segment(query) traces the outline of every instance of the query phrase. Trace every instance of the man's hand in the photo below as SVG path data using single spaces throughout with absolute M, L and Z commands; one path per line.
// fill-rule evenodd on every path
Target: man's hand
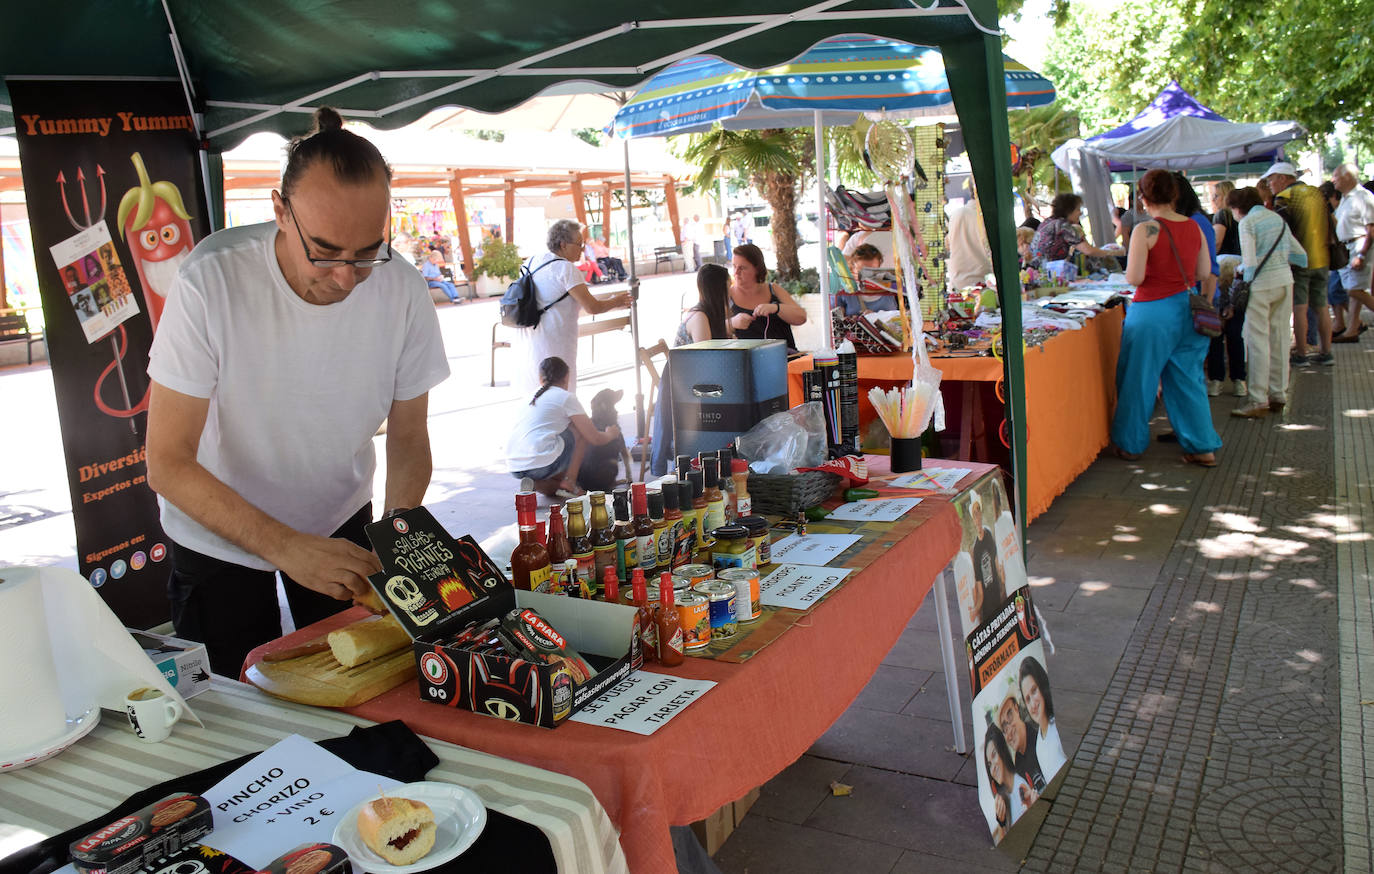
M 365 577 L 381 571 L 381 564 L 374 554 L 347 540 L 310 535 L 297 532 L 287 545 L 285 553 L 277 563 L 282 572 L 305 587 L 342 601 L 350 600 L 356 595 L 363 595 L 372 590 Z
M 1023 784 L 1019 787 L 1023 806 L 1028 809 L 1038 800 L 1038 793 L 1027 784 Z
M 1350 258 L 1350 270 L 1357 271 L 1363 269 L 1365 258 L 1363 254 L 1357 253 Z
M 609 437 L 608 443 L 622 436 L 622 431 L 618 424 L 612 424 L 604 431 Z

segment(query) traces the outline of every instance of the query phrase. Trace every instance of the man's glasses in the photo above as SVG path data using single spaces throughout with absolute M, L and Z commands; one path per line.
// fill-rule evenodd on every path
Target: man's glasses
M 311 265 L 323 269 L 333 269 L 346 266 L 357 268 L 372 268 L 388 263 L 392 258 L 392 251 L 389 241 L 385 244 L 387 255 L 383 257 L 360 259 L 326 259 L 316 258 L 311 255 L 306 239 L 289 200 L 285 200 L 286 205 L 292 217 L 293 223 L 296 229 L 307 259 Z

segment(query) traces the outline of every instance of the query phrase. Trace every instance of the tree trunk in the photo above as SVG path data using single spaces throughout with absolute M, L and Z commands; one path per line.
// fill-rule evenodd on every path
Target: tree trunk
M 760 192 L 771 208 L 770 226 L 777 264 L 776 270 L 780 279 L 797 279 L 800 275 L 796 211 L 797 193 L 797 177 L 790 173 L 769 172 L 761 176 Z

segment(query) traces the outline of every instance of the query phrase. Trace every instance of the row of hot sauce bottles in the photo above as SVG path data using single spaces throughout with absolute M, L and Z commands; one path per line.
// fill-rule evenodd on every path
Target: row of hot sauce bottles
M 509 559 L 515 588 L 632 605 L 639 609 L 639 631 L 644 657 L 670 667 L 682 663 L 686 652 L 704 649 L 712 640 L 735 635 L 739 623 L 760 618 L 759 567 L 771 564 L 768 521 L 751 513 L 747 464 L 728 449 L 677 458 L 677 475 L 663 477 L 655 486 L 641 482 L 612 490 L 613 519 L 604 492 L 590 492 L 590 526 L 581 501 L 569 502 L 566 529 L 561 505 L 550 506 L 546 539 L 536 519 L 536 494 L 522 491 L 516 498 L 520 542 Z M 630 591 L 622 595 L 621 582 L 629 581 Z M 657 587 L 647 584 L 657 574 Z

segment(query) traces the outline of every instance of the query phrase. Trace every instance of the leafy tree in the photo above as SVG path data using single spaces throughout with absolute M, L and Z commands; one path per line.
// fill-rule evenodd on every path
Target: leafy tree
M 1058 171 L 1051 158 L 1052 151 L 1067 141 L 1079 135 L 1079 118 L 1057 100 L 1051 104 L 1008 113 L 1008 119 L 1011 139 L 1020 149 L 1019 159 L 1013 167 L 1013 184 L 1031 214 L 1035 214 L 1039 191 L 1054 191 Z M 1066 183 L 1063 187 L 1067 190 L 1070 186 Z
M 1191 26 L 1181 37 L 1189 45 L 1198 96 L 1223 115 L 1240 121 L 1294 120 L 1304 125 L 1314 137 L 1331 133 L 1337 120 L 1350 121 L 1356 142 L 1366 146 L 1374 144 L 1374 0 L 1297 0 L 1281 4 L 1250 0 L 1183 0 Z
M 720 170 L 733 170 L 747 178 L 772 209 L 770 224 L 777 261 L 777 274 L 784 279 L 797 279 L 801 273 L 797 249 L 796 206 L 801 186 L 814 171 L 814 145 L 811 129 L 768 129 L 753 131 L 732 131 L 717 127 L 707 132 L 691 136 L 683 153 L 684 159 L 701 168 L 694 181 L 698 187 L 709 188 Z

